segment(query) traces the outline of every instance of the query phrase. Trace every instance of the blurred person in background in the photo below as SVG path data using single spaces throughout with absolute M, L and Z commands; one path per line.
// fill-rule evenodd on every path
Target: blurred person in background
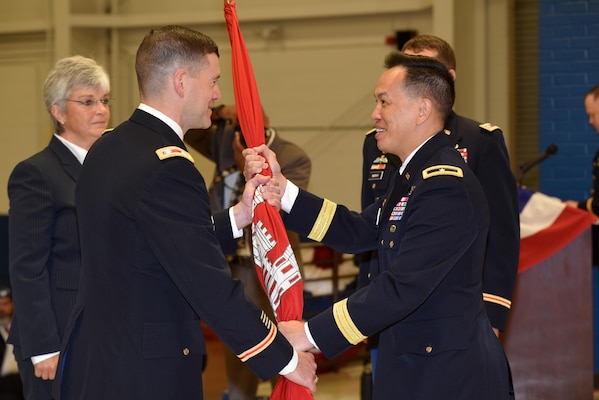
M 592 225 L 592 254 L 593 294 L 594 346 L 594 364 L 595 388 L 599 388 L 599 225 Z M 592 161 L 592 178 L 593 186 L 591 189 L 590 197 L 582 200 L 570 200 L 566 201 L 567 205 L 585 210 L 599 216 L 599 148 Z M 584 100 L 585 111 L 588 117 L 588 122 L 594 129 L 597 134 L 599 134 L 599 83 L 590 89 L 585 95 Z
M 13 312 L 13 305 L 11 289 L 4 286 L 0 286 L 0 400 L 20 400 L 24 399 L 23 393 L 22 382 L 18 371 L 18 367 L 13 352 L 13 346 L 5 342 L 10 332 Z
M 213 179 L 209 187 L 210 209 L 215 212 L 225 209 L 239 201 L 245 184 L 243 173 L 245 161 L 241 153 L 245 146 L 238 122 L 236 106 L 223 104 L 213 108 L 212 125 L 208 130 L 194 129 L 187 132 L 185 136 L 186 143 L 216 164 Z M 269 300 L 257 275 L 252 252 L 251 231 L 250 227 L 245 227 L 243 236 L 239 239 L 237 248 L 231 254 L 226 254 L 233 278 L 243 281 L 245 294 L 265 311 L 272 320 L 276 320 Z M 283 174 L 303 189 L 307 189 L 311 170 L 311 162 L 305 151 L 295 144 L 282 138 L 276 130 L 270 126 L 270 121 L 267 115 L 263 113 L 265 129 L 265 142 L 277 155 Z M 224 351 L 227 376 L 228 400 L 255 400 L 260 379 L 248 368 L 244 365 L 232 351 L 225 346 Z M 301 257 L 299 236 L 296 232 L 287 231 L 289 239 L 301 272 L 303 266 Z M 277 379 L 270 380 L 273 386 Z

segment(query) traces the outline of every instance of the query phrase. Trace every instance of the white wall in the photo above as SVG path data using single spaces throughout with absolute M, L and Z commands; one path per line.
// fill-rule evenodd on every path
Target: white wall
M 478 71 L 479 66 L 472 54 L 502 63 L 501 54 L 490 50 L 489 43 L 504 43 L 507 39 L 503 33 L 496 36 L 475 20 L 492 9 L 501 8 L 508 0 L 464 0 L 476 5 L 475 12 L 466 12 L 451 0 L 327 0 L 278 1 L 274 0 L 236 0 L 242 30 L 249 50 L 263 103 L 272 123 L 284 137 L 302 146 L 313 160 L 312 191 L 357 209 L 359 204 L 362 135 L 371 125 L 370 114 L 374 105 L 372 93 L 381 71 L 384 55 L 394 48 L 384 42 L 398 30 L 410 30 L 442 36 L 456 47 L 458 54 L 458 112 L 481 119 L 501 108 L 488 99 L 490 85 L 507 85 L 506 81 L 491 78 L 488 70 L 475 74 L 465 71 Z M 126 118 L 138 102 L 133 63 L 136 48 L 149 28 L 171 23 L 188 25 L 213 37 L 220 46 L 223 77 L 220 83 L 224 103 L 233 103 L 230 48 L 220 1 L 176 0 L 163 1 L 153 0 L 23 0 L 18 3 L 4 1 L 0 7 L 0 83 L 4 93 L 0 100 L 2 117 L 9 129 L 2 134 L 3 145 L 11 144 L 14 150 L 0 162 L 0 187 L 5 188 L 8 175 L 15 163 L 45 146 L 50 138 L 51 128 L 41 101 L 41 86 L 48 69 L 55 59 L 75 53 L 95 57 L 105 66 L 111 75 L 115 104 L 112 110 L 112 125 Z M 195 154 L 196 164 L 208 179 L 212 176 L 212 165 Z M 483 32 L 484 44 L 473 45 L 468 39 Z M 5 213 L 8 207 L 6 195 L 0 195 L 0 213 Z M 497 119 L 510 120 L 508 113 L 500 110 Z M 507 17 L 503 16 L 492 23 L 501 25 Z M 461 101 L 463 95 L 475 98 L 470 102 Z M 502 99 L 490 96 L 501 105 Z

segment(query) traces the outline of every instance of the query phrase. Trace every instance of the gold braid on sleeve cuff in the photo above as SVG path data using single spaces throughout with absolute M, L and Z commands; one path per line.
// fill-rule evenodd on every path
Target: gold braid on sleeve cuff
M 511 308 L 511 302 L 510 300 L 503 297 L 487 293 L 483 293 L 483 300 L 487 302 L 497 304 L 506 308 L 509 309 Z
M 268 332 L 264 339 L 254 346 L 239 354 L 237 356 L 242 362 L 246 362 L 251 358 L 259 354 L 267 348 L 274 341 L 278 331 L 275 325 L 268 317 L 263 310 L 261 317 L 262 321 L 268 329 Z
M 586 210 L 589 212 L 593 213 L 592 207 L 593 197 L 591 197 L 587 199 L 586 204 Z
M 355 345 L 363 341 L 367 337 L 362 334 L 355 324 L 351 318 L 347 305 L 347 298 L 334 304 L 333 309 L 333 315 L 338 328 L 343 335 L 349 343 Z
M 317 218 L 313 226 L 311 231 L 308 236 L 309 239 L 319 242 L 321 242 L 327 232 L 329 228 L 335 213 L 337 206 L 337 204 L 329 200 L 324 199 L 321 209 Z

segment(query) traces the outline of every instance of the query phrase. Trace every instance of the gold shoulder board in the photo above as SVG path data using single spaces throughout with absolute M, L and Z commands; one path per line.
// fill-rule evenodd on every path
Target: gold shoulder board
M 487 123 L 480 124 L 479 127 L 491 132 L 495 130 L 500 129 L 500 127 L 491 123 L 487 122 Z
M 376 128 L 374 128 L 370 130 L 365 133 L 365 136 L 369 136 L 371 134 L 376 133 Z
M 155 151 L 159 159 L 162 160 L 167 159 L 173 157 L 181 157 L 185 158 L 194 163 L 192 156 L 188 152 L 177 146 L 168 146 L 166 147 L 160 148 Z
M 450 165 L 436 165 L 427 168 L 424 170 L 422 172 L 423 179 L 426 179 L 437 176 L 454 176 L 462 178 L 463 176 L 463 170 L 459 167 L 454 166 Z

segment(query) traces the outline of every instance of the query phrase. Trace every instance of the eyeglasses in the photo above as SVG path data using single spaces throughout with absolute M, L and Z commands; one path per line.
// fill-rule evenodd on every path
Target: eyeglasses
M 95 107 L 98 103 L 98 102 L 105 106 L 110 106 L 112 103 L 112 99 L 106 98 L 102 98 L 104 99 L 95 99 L 79 100 L 65 99 L 65 101 L 75 102 L 80 104 L 86 107 Z

